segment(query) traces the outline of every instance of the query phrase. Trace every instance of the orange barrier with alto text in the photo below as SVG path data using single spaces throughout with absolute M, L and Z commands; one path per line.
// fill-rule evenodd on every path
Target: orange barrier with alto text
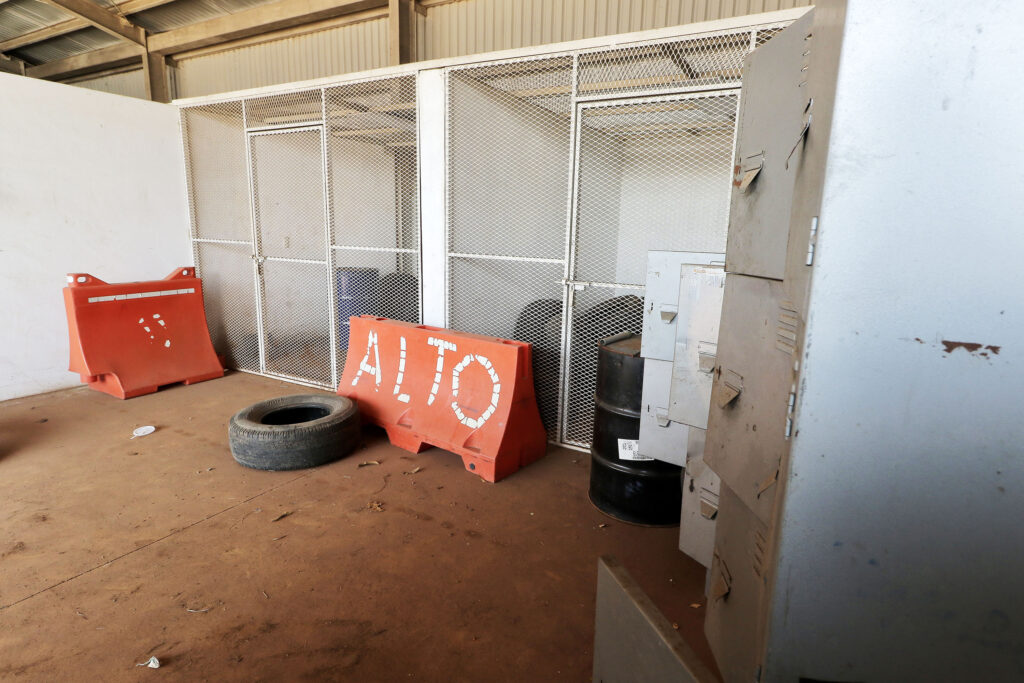
M 392 444 L 415 453 L 433 445 L 460 455 L 466 468 L 490 482 L 497 481 L 545 455 L 547 440 L 534 395 L 530 344 L 369 316 L 351 317 L 348 353 L 337 393 L 356 400 L 364 417 L 385 428 Z

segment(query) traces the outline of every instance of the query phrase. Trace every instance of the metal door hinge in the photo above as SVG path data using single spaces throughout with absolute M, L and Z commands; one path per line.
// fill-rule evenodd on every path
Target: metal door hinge
M 806 265 L 811 266 L 813 263 L 819 220 L 818 215 L 811 218 L 811 227 L 809 236 L 806 261 Z
M 785 434 L 785 438 L 788 439 L 791 437 L 793 430 L 793 416 L 795 408 L 796 398 L 796 388 L 794 384 L 789 395 L 786 419 Z

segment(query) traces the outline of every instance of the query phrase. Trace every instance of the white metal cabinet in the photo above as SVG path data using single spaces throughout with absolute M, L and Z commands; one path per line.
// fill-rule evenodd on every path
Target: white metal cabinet
M 641 355 L 646 359 L 654 359 L 672 362 L 675 352 L 677 322 L 680 318 L 679 304 L 681 267 L 685 264 L 710 265 L 714 263 L 724 263 L 724 255 L 718 253 L 668 251 L 653 251 L 648 251 L 645 287 L 645 303 Z M 683 310 L 682 320 L 688 317 Z
M 680 288 L 683 281 L 692 284 L 686 275 L 724 262 L 724 254 L 693 252 L 648 251 L 641 354 L 645 359 L 639 451 L 642 455 L 683 466 L 687 461 L 688 425 L 670 418 L 669 414 L 679 323 L 688 328 L 709 317 L 705 310 L 696 306 L 702 302 L 699 296 L 680 300 Z M 717 326 L 717 311 L 715 313 L 713 325 Z
M 639 440 L 638 450 L 641 455 L 682 466 L 686 464 L 689 427 L 681 423 L 671 421 L 668 417 L 668 407 L 670 392 L 672 369 L 672 362 L 651 358 L 645 358 Z
M 649 255 L 642 353 L 646 356 L 639 448 L 641 454 L 684 466 L 679 549 L 708 568 L 711 564 L 720 479 L 702 460 L 711 387 L 711 374 L 714 367 L 724 280 L 723 255 L 718 254 L 651 251 Z
M 1024 197 L 1011 161 L 1024 155 L 1024 97 L 1005 93 L 1006 78 L 1020 61 L 1024 7 L 1020 3 L 878 2 L 851 0 L 816 7 L 810 87 L 814 116 L 794 196 L 789 255 L 801 259 L 785 273 L 810 272 L 791 445 L 784 470 L 785 501 L 777 507 L 777 554 L 767 576 L 771 602 L 761 681 L 1020 681 L 1024 594 L 1019 587 L 1024 513 L 1020 387 L 1024 380 L 1024 291 L 1019 282 Z M 819 220 L 813 254 L 794 231 Z M 838 65 L 829 86 L 821 84 L 823 62 Z M 906 52 L 906 36 L 927 50 Z
M 715 367 L 725 274 L 720 265 L 685 264 L 681 267 L 678 296 L 680 312 L 676 333 L 669 411 L 669 419 L 701 429 L 706 429 L 712 382 L 712 374 Z

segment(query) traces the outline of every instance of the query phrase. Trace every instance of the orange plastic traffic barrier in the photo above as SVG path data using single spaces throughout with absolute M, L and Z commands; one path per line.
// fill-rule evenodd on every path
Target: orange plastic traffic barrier
M 383 427 L 394 445 L 417 454 L 432 445 L 460 454 L 466 468 L 490 482 L 497 481 L 545 455 L 546 436 L 534 395 L 530 344 L 369 316 L 351 317 L 348 355 L 337 393 L 356 400 L 365 418 Z
M 63 290 L 70 337 L 70 370 L 80 374 L 83 382 L 92 388 L 123 399 L 154 392 L 162 385 L 180 382 L 188 384 L 223 376 L 224 372 L 212 346 L 204 313 L 201 280 L 195 277 L 193 268 L 178 268 L 163 280 L 110 284 L 85 273 L 68 274 L 68 287 Z

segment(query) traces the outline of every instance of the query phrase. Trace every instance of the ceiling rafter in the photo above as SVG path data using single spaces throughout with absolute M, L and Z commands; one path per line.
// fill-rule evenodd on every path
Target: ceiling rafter
M 47 79 L 66 78 L 94 71 L 121 66 L 133 63 L 140 63 L 145 51 L 139 46 L 133 43 L 126 42 L 104 48 L 26 68 L 26 76 Z
M 15 50 L 19 48 L 63 35 L 92 26 L 90 22 L 80 18 L 74 17 L 0 42 L 0 53 Z M 164 5 L 175 0 L 128 0 L 115 5 L 117 14 L 126 16 Z
M 170 55 L 207 46 L 342 15 L 387 6 L 387 0 L 281 0 L 269 4 L 212 19 L 150 36 L 149 51 L 159 54 Z
M 64 10 L 95 27 L 117 38 L 145 47 L 146 43 L 146 33 L 144 29 L 135 25 L 122 16 L 114 13 L 89 0 L 43 0 L 44 2 Z

